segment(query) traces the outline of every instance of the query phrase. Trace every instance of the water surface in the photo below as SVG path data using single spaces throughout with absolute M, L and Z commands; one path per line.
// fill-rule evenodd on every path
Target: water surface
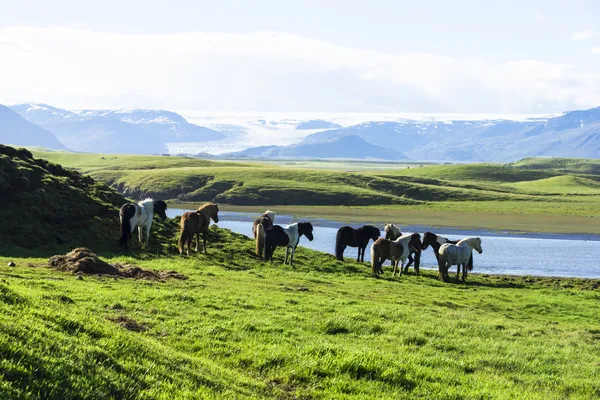
M 524 275 L 600 278 L 600 237 L 595 235 L 579 235 L 538 233 L 528 234 L 479 230 L 466 230 L 450 228 L 432 228 L 424 226 L 408 226 L 402 228 L 404 233 L 431 231 L 451 239 L 459 239 L 469 236 L 481 236 L 482 242 L 483 254 L 474 253 L 474 272 L 480 273 Z M 276 215 L 276 223 L 283 226 L 303 220 L 310 221 L 314 227 L 314 239 L 312 243 L 302 236 L 299 245 L 313 249 L 334 254 L 336 233 L 339 227 L 347 224 L 336 221 L 314 218 L 295 219 L 289 215 Z M 258 215 L 254 213 L 232 212 L 221 211 L 219 215 L 220 221 L 217 226 L 252 237 L 252 222 Z M 421 268 L 436 269 L 437 265 L 433 252 L 429 247 L 422 255 Z M 347 259 L 356 259 L 358 249 L 348 247 L 343 255 Z M 167 213 L 171 218 L 188 210 L 169 209 Z M 364 261 L 370 260 L 369 252 L 372 241 L 367 248 Z M 383 235 L 383 225 L 373 224 L 381 229 Z M 363 224 L 351 224 L 351 226 L 357 227 Z M 455 266 L 450 270 L 456 272 Z M 277 252 L 285 251 L 278 248 Z

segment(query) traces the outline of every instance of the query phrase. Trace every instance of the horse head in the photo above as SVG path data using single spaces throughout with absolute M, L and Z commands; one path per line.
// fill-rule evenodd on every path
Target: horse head
M 483 251 L 481 245 L 481 238 L 477 237 L 472 240 L 473 248 L 480 254 L 482 254 Z
M 371 239 L 374 241 L 378 239 L 381 235 L 381 234 L 380 230 L 376 227 L 371 227 Z
M 420 239 L 420 235 L 417 233 L 413 233 L 411 236 L 409 243 L 409 248 L 411 251 L 420 252 L 421 250 L 422 244 Z
M 218 205 L 214 204 L 214 210 L 211 216 L 211 217 L 215 223 L 218 223 L 219 221 L 218 213 L 219 211 Z
M 423 237 L 422 246 L 421 245 L 421 250 L 426 250 L 428 246 L 437 241 L 437 238 L 435 234 L 431 232 L 426 232 Z
M 311 223 L 309 222 L 301 222 L 299 223 L 298 224 L 298 231 L 299 235 L 305 235 L 311 242 L 314 238 L 313 233 L 313 227 Z
M 154 209 L 154 213 L 158 214 L 159 216 L 162 220 L 166 220 L 167 216 L 166 214 L 167 206 L 166 202 L 165 202 L 161 200 L 154 200 L 153 203 Z
M 267 216 L 271 221 L 274 225 L 275 219 L 275 212 L 268 210 L 264 212 L 263 216 Z

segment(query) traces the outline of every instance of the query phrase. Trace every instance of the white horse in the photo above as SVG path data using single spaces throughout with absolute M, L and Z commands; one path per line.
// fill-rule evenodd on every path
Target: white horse
M 311 223 L 307 222 L 301 222 L 292 224 L 285 228 L 278 225 L 274 225 L 269 229 L 265 231 L 265 240 L 264 251 L 265 261 L 271 260 L 275 249 L 279 246 L 283 246 L 286 247 L 286 255 L 284 264 L 288 263 L 288 256 L 289 258 L 289 264 L 293 265 L 293 259 L 296 248 L 302 235 L 306 236 L 311 242 L 314 238 L 313 233 L 313 227 Z
M 448 279 L 448 269 L 453 265 L 457 265 L 457 280 L 460 272 L 461 264 L 463 269 L 462 280 L 466 281 L 467 271 L 467 265 L 472 255 L 472 250 L 475 249 L 480 254 L 482 253 L 481 240 L 479 237 L 469 237 L 459 241 L 457 244 L 446 243 L 441 245 L 439 249 L 438 270 L 438 279 L 445 281 Z
M 141 247 L 143 243 L 143 235 L 144 229 L 146 234 L 146 245 L 148 248 L 149 235 L 153 220 L 154 214 L 158 214 L 164 221 L 167 218 L 166 213 L 167 205 L 164 201 L 148 198 L 136 204 L 128 203 L 122 206 L 120 210 L 120 216 L 121 234 L 120 243 L 122 247 L 127 247 L 127 243 L 136 226 L 138 227 L 138 235 Z

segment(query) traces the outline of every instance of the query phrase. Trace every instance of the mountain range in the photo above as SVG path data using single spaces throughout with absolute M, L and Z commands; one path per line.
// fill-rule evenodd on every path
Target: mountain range
M 68 148 L 57 139 L 53 133 L 37 125 L 26 120 L 17 113 L 4 106 L 0 105 L 0 143 L 5 144 L 9 144 L 21 146 L 40 146 L 57 150 L 68 150 Z
M 147 154 L 172 152 L 177 153 L 198 154 L 202 152 L 231 157 L 292 158 L 324 158 L 436 161 L 512 161 L 533 156 L 546 156 L 596 158 L 600 157 L 600 108 L 567 112 L 559 116 L 530 118 L 519 120 L 492 118 L 470 119 L 461 117 L 416 119 L 386 117 L 384 121 L 370 120 L 350 122 L 338 118 L 298 119 L 290 118 L 248 117 L 236 119 L 224 117 L 199 117 L 201 125 L 191 123 L 178 113 L 162 110 L 66 110 L 43 104 L 26 103 L 8 107 L 0 107 L 0 142 L 6 143 L 90 152 Z M 192 153 L 188 148 L 198 149 Z

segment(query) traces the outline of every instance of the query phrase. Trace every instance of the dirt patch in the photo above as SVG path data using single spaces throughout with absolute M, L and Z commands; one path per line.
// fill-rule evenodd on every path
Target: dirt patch
M 144 325 L 140 324 L 134 320 L 129 317 L 124 315 L 120 315 L 120 316 L 108 318 L 113 322 L 117 323 L 119 325 L 123 328 L 131 331 L 140 332 L 148 330 Z
M 77 248 L 64 255 L 57 255 L 50 258 L 48 262 L 48 266 L 59 270 L 78 274 L 97 275 L 107 275 L 127 278 L 144 279 L 158 281 L 163 281 L 170 278 L 183 280 L 188 279 L 188 277 L 175 271 L 168 271 L 148 270 L 132 265 L 110 264 L 100 259 L 97 255 L 87 248 Z

